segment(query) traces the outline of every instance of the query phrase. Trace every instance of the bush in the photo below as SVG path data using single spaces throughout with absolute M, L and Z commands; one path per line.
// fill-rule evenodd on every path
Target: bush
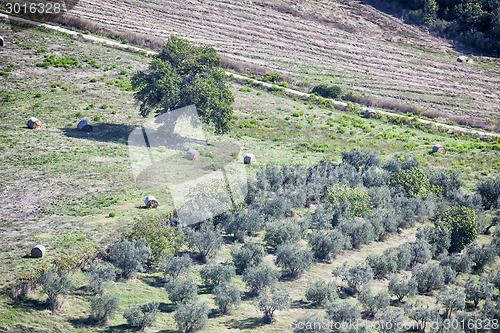
M 130 241 L 126 239 L 116 241 L 111 247 L 109 251 L 111 260 L 114 264 L 116 266 L 122 270 L 122 274 L 124 278 L 129 278 L 136 275 L 138 271 L 142 271 L 144 263 L 151 257 L 151 249 L 146 245 L 146 241 L 144 239 L 134 240 Z
M 250 267 L 245 270 L 242 280 L 246 283 L 251 293 L 256 294 L 261 289 L 269 286 L 270 287 L 274 286 L 278 281 L 280 274 L 277 270 L 265 264 L 260 265 L 255 267 Z
M 235 268 L 232 264 L 222 263 L 210 263 L 204 267 L 200 271 L 200 275 L 206 286 L 212 287 L 219 284 L 223 282 L 229 282 L 235 275 Z
M 125 236 L 130 240 L 135 240 L 144 239 L 151 250 L 151 260 L 156 263 L 157 263 L 162 255 L 167 254 L 171 255 L 180 249 L 182 239 L 181 235 L 176 228 L 165 225 L 164 218 L 158 217 L 143 217 L 142 219 L 137 219 L 131 231 Z
M 66 274 L 62 273 L 59 275 L 54 267 L 44 271 L 38 278 L 38 283 L 42 286 L 42 290 L 48 297 L 47 301 L 49 308 L 53 310 L 57 310 L 60 306 L 58 299 L 60 295 L 67 295 L 69 291 L 72 287 L 72 283 L 70 278 Z
M 211 222 L 205 222 L 201 224 L 199 231 L 188 228 L 185 231 L 185 236 L 189 246 L 194 247 L 198 249 L 202 262 L 206 262 L 207 257 L 211 257 L 215 255 L 222 246 L 223 240 L 219 230 L 216 229 Z
M 97 262 L 93 261 L 91 264 L 89 269 L 86 274 L 88 281 L 88 289 L 95 293 L 102 294 L 106 288 L 108 283 L 114 280 L 116 276 L 115 269 L 113 265 L 109 264 L 103 265 L 99 267 L 97 266 Z
M 214 290 L 215 298 L 215 303 L 218 307 L 221 313 L 228 313 L 231 306 L 237 307 L 241 302 L 241 293 L 236 284 L 232 282 L 226 282 L 216 286 Z
M 312 283 L 308 288 L 305 295 L 307 300 L 313 303 L 313 304 L 322 305 L 329 303 L 336 299 L 338 297 L 337 292 L 337 284 L 333 281 L 327 283 L 323 280 L 317 280 Z
M 500 196 L 500 177 L 495 180 L 485 180 L 478 183 L 478 187 L 477 192 L 481 197 L 484 209 L 490 209 L 498 204 L 498 200 Z
M 112 319 L 115 313 L 119 311 L 120 296 L 116 295 L 112 295 L 107 293 L 102 295 L 98 295 L 91 298 L 90 302 L 91 310 L 91 317 L 97 322 L 101 324 L 107 323 L 109 319 Z
M 236 246 L 232 247 L 231 252 L 232 260 L 238 274 L 242 274 L 248 267 L 253 267 L 259 265 L 262 261 L 266 254 L 264 248 L 261 244 L 249 242 L 241 247 Z
M 352 295 L 356 294 L 361 286 L 365 285 L 371 282 L 373 278 L 373 272 L 371 268 L 368 264 L 364 263 L 360 263 L 355 265 L 356 266 L 349 267 L 345 261 L 343 266 L 335 268 L 332 272 L 333 275 L 340 278 L 347 283 L 347 287 L 346 291 Z
M 375 313 L 388 307 L 390 303 L 390 298 L 388 292 L 382 291 L 375 295 L 373 295 L 369 286 L 366 286 L 360 294 L 358 299 L 362 305 L 365 309 L 368 316 L 373 316 Z
M 170 279 L 176 279 L 183 275 L 184 275 L 188 272 L 192 265 L 192 261 L 189 255 L 185 254 L 180 257 L 173 257 L 167 253 L 162 256 L 160 260 L 160 268 L 167 277 L 168 275 Z
M 289 220 L 284 220 L 282 221 L 277 221 L 272 223 L 267 226 L 265 235 L 264 240 L 269 246 L 276 247 L 282 244 L 287 243 L 293 243 L 297 242 L 300 238 L 301 233 L 300 226 L 296 223 Z
M 207 304 L 203 302 L 204 303 L 179 304 L 177 307 L 176 312 L 174 316 L 175 321 L 180 332 L 188 333 L 192 333 L 200 331 L 204 329 L 208 322 L 208 318 L 209 308 Z
M 342 234 L 336 230 L 324 232 L 322 231 L 315 231 L 310 235 L 309 242 L 313 252 L 314 258 L 318 260 L 327 260 L 331 257 L 335 258 L 339 254 L 342 252 L 345 240 Z
M 276 254 L 276 265 L 281 268 L 290 275 L 295 277 L 299 276 L 302 272 L 308 269 L 312 266 L 312 252 L 308 249 L 302 249 L 299 245 L 283 244 L 278 247 Z
M 449 250 L 452 252 L 459 252 L 477 238 L 477 218 L 475 210 L 464 206 L 452 206 L 442 213 L 440 224 L 451 232 L 450 238 L 451 238 L 450 246 Z
M 392 175 L 391 176 L 387 184 L 392 187 L 401 187 L 404 191 L 408 197 L 415 197 L 426 198 L 431 191 L 437 191 L 437 189 L 431 187 L 429 180 L 424 170 L 414 167 L 413 168 L 400 170 Z
M 323 319 L 313 314 L 306 313 L 302 315 L 298 318 L 292 323 L 291 327 L 294 333 L 328 333 L 329 331 L 327 325 L 325 325 Z
M 352 188 L 347 186 L 339 185 L 334 185 L 327 188 L 326 200 L 330 203 L 338 202 L 338 203 L 346 205 L 349 207 L 349 217 L 361 217 L 365 214 L 369 212 L 373 209 L 373 205 L 371 203 L 367 193 L 364 189 L 360 188 Z
M 321 96 L 325 98 L 330 98 L 334 99 L 339 97 L 342 93 L 342 91 L 340 87 L 336 86 L 330 86 L 326 84 L 320 84 L 322 85 L 315 86 L 312 91 L 312 93 Z
M 353 150 L 342 152 L 342 164 L 352 165 L 359 174 L 360 170 L 363 173 L 373 166 L 379 165 L 380 161 L 378 157 L 375 153 L 371 152 L 362 152 L 357 149 L 353 149 Z
M 166 283 L 165 287 L 168 293 L 168 297 L 170 301 L 176 304 L 179 303 L 189 303 L 197 298 L 197 284 L 195 280 L 191 275 L 186 277 L 181 277 L 174 280 L 170 280 Z
M 274 312 L 277 310 L 283 310 L 287 309 L 290 302 L 290 296 L 287 290 L 283 290 L 273 289 L 271 291 L 267 288 L 259 290 L 258 300 L 259 308 L 264 314 L 264 319 L 267 323 L 271 323 L 274 318 Z
M 128 325 L 137 329 L 138 330 L 143 330 L 144 328 L 153 326 L 155 322 L 158 311 L 159 306 L 158 302 L 151 302 L 143 305 L 135 305 L 126 310 L 123 315 L 127 321 Z
M 390 295 L 396 296 L 399 302 L 401 302 L 405 296 L 410 298 L 414 296 L 417 292 L 417 281 L 413 279 L 404 280 L 400 280 L 400 278 L 396 275 L 392 276 L 388 286 L 388 291 Z

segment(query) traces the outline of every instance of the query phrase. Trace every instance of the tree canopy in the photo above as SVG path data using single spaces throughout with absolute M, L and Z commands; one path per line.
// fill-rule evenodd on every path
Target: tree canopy
M 232 105 L 234 98 L 229 89 L 225 86 L 226 74 L 219 66 L 221 59 L 214 48 L 206 46 L 191 46 L 187 40 L 171 36 L 161 52 L 152 58 L 148 70 L 139 72 L 132 77 L 132 87 L 137 90 L 135 97 L 141 104 L 140 111 L 141 115 L 146 116 L 152 112 L 160 114 L 193 104 L 196 106 L 202 122 L 213 125 L 216 134 L 224 134 L 229 132 L 229 124 L 233 112 Z

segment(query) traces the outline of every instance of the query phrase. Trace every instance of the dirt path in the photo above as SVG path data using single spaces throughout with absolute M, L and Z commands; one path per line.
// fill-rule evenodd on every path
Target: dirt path
M 451 125 L 441 123 L 417 118 L 418 121 L 425 124 L 431 124 L 455 131 L 474 134 L 484 136 L 495 137 L 500 138 L 500 134 L 488 132 Z M 79 35 L 79 33 L 62 27 L 37 22 L 15 17 L 0 13 L 0 19 L 12 20 L 19 22 L 49 29 L 65 33 L 74 36 Z M 99 37 L 84 34 L 81 37 L 87 40 L 119 48 L 146 52 L 147 55 L 153 55 L 158 52 L 151 51 Z M 251 81 L 260 83 L 263 87 L 271 88 L 273 84 L 252 79 L 242 75 L 229 72 L 225 72 L 230 76 L 239 79 L 251 80 Z M 294 95 L 302 97 L 309 97 L 310 94 L 293 89 L 285 88 L 285 92 Z M 407 116 L 376 109 L 377 113 L 386 115 L 400 117 L 405 117 Z M 332 100 L 333 104 L 339 106 L 347 106 L 347 104 L 343 102 Z M 410 117 L 408 118 L 412 119 L 415 117 Z

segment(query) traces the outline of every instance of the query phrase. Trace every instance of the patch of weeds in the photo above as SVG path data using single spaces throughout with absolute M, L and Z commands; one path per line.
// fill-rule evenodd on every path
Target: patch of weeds
M 241 87 L 239 90 L 239 91 L 244 92 L 250 92 L 253 90 L 248 87 Z
M 101 68 L 101 65 L 97 64 L 96 61 L 88 58 L 87 57 L 84 61 L 84 62 L 89 64 L 91 66 L 98 69 Z
M 101 107 L 101 109 L 107 109 L 109 106 L 107 104 L 103 104 Z
M 58 67 L 63 67 L 67 69 L 75 67 L 77 67 L 79 64 L 78 60 L 74 57 L 56 58 L 56 54 L 52 54 L 54 55 L 48 56 L 47 55 L 42 63 L 37 63 L 36 66 L 39 67 L 43 67 L 47 70 L 49 66 Z
M 295 112 L 291 115 L 294 117 L 299 117 L 303 115 L 304 115 L 304 111 L 297 111 L 299 112 Z
M 96 116 L 95 115 L 93 119 L 96 123 L 97 122 L 101 120 L 101 117 L 97 115 Z
M 89 81 L 93 83 L 94 83 L 98 81 L 98 79 L 97 78 L 93 78 Z

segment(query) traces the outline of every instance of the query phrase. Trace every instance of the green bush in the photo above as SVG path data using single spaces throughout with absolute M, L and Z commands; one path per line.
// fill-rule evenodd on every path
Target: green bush
M 197 297 L 197 284 L 193 276 L 189 276 L 185 277 L 181 277 L 176 279 L 171 279 L 166 283 L 165 287 L 168 293 L 168 297 L 170 301 L 176 304 L 179 303 L 188 303 L 195 300 Z
M 451 234 L 450 252 L 459 252 L 476 239 L 477 235 L 477 216 L 475 210 L 464 206 L 452 206 L 443 212 L 440 222 L 441 225 L 449 230 Z
M 435 192 L 440 193 L 439 189 L 431 185 L 428 178 L 426 174 L 422 169 L 415 167 L 409 169 L 401 170 L 391 175 L 387 185 L 394 187 L 401 187 L 405 192 L 408 197 L 413 197 L 426 198 L 431 192 Z
M 275 269 L 266 264 L 262 264 L 255 267 L 250 267 L 245 270 L 242 280 L 246 283 L 251 293 L 256 294 L 259 290 L 268 286 L 271 287 L 277 283 L 280 276 L 280 273 Z
M 342 91 L 340 87 L 336 86 L 331 86 L 324 84 L 320 84 L 322 85 L 315 86 L 311 92 L 315 94 L 323 97 L 324 98 L 338 98 L 342 93 Z
M 160 261 L 160 270 L 167 276 L 171 279 L 176 279 L 183 275 L 187 274 L 192 265 L 192 261 L 189 255 L 185 254 L 180 257 L 173 257 L 172 254 L 167 252 L 161 256 Z
M 209 263 L 200 270 L 200 275 L 206 286 L 212 287 L 224 282 L 229 282 L 235 275 L 235 268 L 233 265 L 225 263 Z
M 263 245 L 256 243 L 249 242 L 241 247 L 234 246 L 231 250 L 231 254 L 233 263 L 236 268 L 236 272 L 239 274 L 243 273 L 248 267 L 253 267 L 259 265 L 262 261 L 266 254 Z
M 116 276 L 115 270 L 114 266 L 110 264 L 106 264 L 99 267 L 95 261 L 93 261 L 90 266 L 90 267 L 86 274 L 88 281 L 88 289 L 93 292 L 101 294 L 104 293 L 105 289 L 109 286 L 110 282 L 114 280 Z
M 349 210 L 349 217 L 361 217 L 372 210 L 373 206 L 367 193 L 364 189 L 360 188 L 354 188 L 343 185 L 333 185 L 327 188 L 326 201 L 330 203 L 335 203 L 337 202 L 341 204 L 347 203 Z
M 288 273 L 290 276 L 297 277 L 303 272 L 311 267 L 313 262 L 312 259 L 312 252 L 308 249 L 302 249 L 298 244 L 292 245 L 287 243 L 278 246 L 276 254 L 276 265 L 282 268 L 284 272 Z
M 274 312 L 277 310 L 287 310 L 290 302 L 290 295 L 287 290 L 279 290 L 275 289 L 269 290 L 269 288 L 259 290 L 258 300 L 259 308 L 264 314 L 264 318 L 265 322 L 270 323 L 274 320 Z

